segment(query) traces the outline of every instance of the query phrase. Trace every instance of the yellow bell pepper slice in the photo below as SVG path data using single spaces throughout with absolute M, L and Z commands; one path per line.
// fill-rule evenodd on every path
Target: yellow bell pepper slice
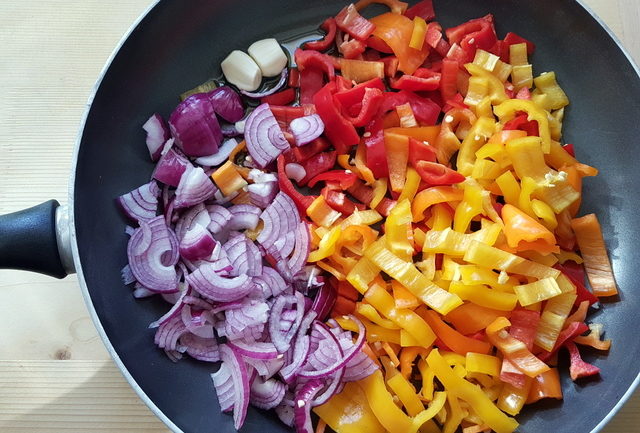
M 412 203 L 413 222 L 421 222 L 424 218 L 424 212 L 433 205 L 440 203 L 455 202 L 463 199 L 464 191 L 455 187 L 447 186 L 438 186 L 425 189 L 416 195 Z
M 480 117 L 474 124 L 466 137 L 461 144 L 457 160 L 457 168 L 458 172 L 465 176 L 470 176 L 473 170 L 473 166 L 476 159 L 476 152 L 487 143 L 488 139 L 495 134 L 496 123 L 493 117 Z
M 412 219 L 411 206 L 409 200 L 404 199 L 396 204 L 389 214 L 385 222 L 386 245 L 395 254 L 406 261 L 411 261 L 414 251 L 412 232 Z
M 490 269 L 495 269 L 503 271 L 541 279 L 548 277 L 556 278 L 561 272 L 557 270 L 531 261 L 491 246 L 482 243 L 474 240 L 465 254 L 464 259 L 467 263 L 475 264 Z
M 499 377 L 502 361 L 497 357 L 490 355 L 471 352 L 466 353 L 466 360 L 465 364 L 466 368 L 469 373 L 480 373 L 490 375 L 494 377 Z
M 319 195 L 311 204 L 307 209 L 306 213 L 315 224 L 329 228 L 343 215 L 341 213 L 336 211 L 330 207 L 322 195 Z
M 332 397 L 327 403 L 313 408 L 314 412 L 328 425 L 337 433 L 359 433 L 363 432 L 372 433 L 386 433 L 385 429 L 379 422 L 371 408 L 364 393 L 359 385 L 355 382 L 345 383 L 344 389 L 338 394 Z
M 242 176 L 238 169 L 239 167 L 231 161 L 228 161 L 211 174 L 211 178 L 222 192 L 226 196 L 241 190 L 249 184 L 246 181 Z
M 557 296 L 549 300 L 546 304 L 540 318 L 534 342 L 538 346 L 548 351 L 552 351 L 559 335 L 577 297 L 576 293 L 566 293 Z
M 466 285 L 458 281 L 452 281 L 449 289 L 450 293 L 457 295 L 462 299 L 483 307 L 501 311 L 510 311 L 514 309 L 518 301 L 517 296 L 512 293 L 502 292 L 490 289 L 483 285 Z
M 475 182 L 471 181 L 464 182 L 464 194 L 462 202 L 457 206 L 455 212 L 453 229 L 458 232 L 465 233 L 469 227 L 472 219 L 483 212 L 483 188 Z
M 489 80 L 485 77 L 471 76 L 468 81 L 468 88 L 466 96 L 463 102 L 470 107 L 475 107 L 483 101 L 485 97 L 490 93 L 490 87 Z
M 327 233 L 321 239 L 317 250 L 311 252 L 308 259 L 308 262 L 316 262 L 326 258 L 330 256 L 334 253 L 336 248 L 336 244 L 341 235 L 342 231 L 340 226 L 336 226 Z
M 532 100 L 546 110 L 557 110 L 569 105 L 569 100 L 566 94 L 562 89 L 557 82 L 555 72 L 545 72 L 533 80 L 536 88 L 532 96 Z M 545 98 L 538 97 L 538 91 L 541 97 L 543 94 Z
M 380 269 L 366 257 L 362 257 L 350 271 L 346 276 L 346 280 L 363 295 L 368 290 L 369 286 L 379 274 Z
M 488 83 L 489 91 L 488 95 L 491 99 L 491 103 L 495 105 L 502 103 L 508 99 L 503 82 L 496 75 L 473 63 L 465 64 L 465 67 L 470 74 L 474 77 L 487 79 Z
M 505 383 L 501 391 L 496 405 L 502 410 L 507 413 L 514 416 L 520 413 L 520 412 L 527 400 L 533 381 L 531 378 L 526 378 L 524 388 L 517 388 L 508 383 Z
M 450 227 L 441 231 L 431 230 L 426 233 L 425 240 L 423 247 L 423 252 L 434 253 L 441 253 L 462 258 L 473 240 L 485 243 L 488 245 L 494 245 L 502 229 L 499 224 L 492 223 L 492 224 L 473 233 L 468 234 L 464 234 L 454 231 Z
M 528 113 L 528 120 L 534 120 L 538 122 L 539 131 L 542 142 L 542 149 L 544 153 L 549 153 L 551 144 L 551 139 L 547 114 L 544 110 L 538 107 L 534 102 L 527 100 L 520 100 L 512 99 L 504 102 L 494 108 L 494 112 L 499 118 L 501 123 L 505 123 L 515 117 L 516 113 L 521 111 Z
M 352 225 L 365 225 L 369 226 L 381 221 L 382 217 L 376 210 L 372 209 L 361 211 L 356 209 L 353 214 L 348 217 L 342 221 L 341 226 L 343 230 L 347 228 Z
M 521 188 L 511 171 L 507 171 L 501 175 L 497 179 L 496 177 L 496 182 L 501 191 L 506 203 L 516 206 L 518 206 L 519 202 L 519 198 L 521 193 Z
M 401 328 L 390 320 L 382 318 L 377 311 L 372 305 L 360 302 L 356 303 L 356 313 L 366 318 L 375 324 L 388 329 L 394 330 L 398 330 Z
M 418 190 L 420 184 L 421 178 L 417 172 L 413 167 L 407 167 L 406 178 L 405 184 L 398 199 L 398 203 L 406 199 L 410 202 L 413 200 Z
M 424 43 L 427 29 L 427 25 L 425 20 L 419 16 L 415 16 L 413 20 L 413 29 L 411 37 L 409 44 L 409 48 L 410 47 L 417 50 L 421 50 Z
M 369 208 L 375 209 L 385 196 L 387 192 L 388 181 L 387 178 L 382 178 L 377 180 L 373 184 L 373 195 L 370 203 L 369 204 Z
M 387 385 L 401 401 L 407 412 L 410 416 L 414 417 L 425 410 L 424 406 L 417 394 L 412 384 L 401 374 L 396 374 L 387 381 Z
M 453 221 L 453 213 L 450 207 L 446 204 L 437 204 L 432 207 L 432 217 L 427 224 L 432 230 L 443 230 L 447 228 L 451 228 Z
M 562 292 L 555 278 L 549 277 L 527 284 L 514 286 L 514 291 L 518 297 L 520 304 L 525 307 L 554 297 L 560 295 Z

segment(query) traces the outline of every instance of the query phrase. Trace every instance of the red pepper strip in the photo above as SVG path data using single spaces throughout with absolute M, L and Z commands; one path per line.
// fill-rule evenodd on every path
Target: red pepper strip
M 308 67 L 299 72 L 300 78 L 300 104 L 312 104 L 314 95 L 324 86 L 323 78 L 323 72 L 319 68 L 313 67 Z
M 537 331 L 538 324 L 540 320 L 540 313 L 538 312 L 524 309 L 518 309 L 513 311 L 510 318 L 511 325 L 509 332 L 513 337 L 524 343 L 530 352 L 533 348 L 534 342 Z
M 351 89 L 336 92 L 334 96 L 334 100 L 338 101 L 344 108 L 348 108 L 357 103 L 361 103 L 364 97 L 366 88 L 375 88 L 383 91 L 385 90 L 385 86 L 383 82 L 380 78 L 374 78 L 374 79 L 364 82 L 350 88 Z
M 527 51 L 528 55 L 532 55 L 536 48 L 534 43 L 514 33 L 510 32 L 505 36 L 501 47 L 501 51 L 499 54 L 493 53 L 500 56 L 502 60 L 508 63 L 510 58 L 510 46 L 516 44 L 522 43 L 526 43 L 527 47 Z
M 336 85 L 336 92 L 344 92 L 349 90 L 353 88 L 353 83 L 349 80 L 340 75 L 337 75 L 334 80 Z
M 422 18 L 426 21 L 430 21 L 434 19 L 436 15 L 434 9 L 432 0 L 422 0 L 416 4 L 405 11 L 405 15 L 412 20 L 416 15 Z
M 362 59 L 366 61 L 381 61 L 381 56 L 379 52 L 375 50 L 371 49 L 365 50 L 362 56 Z
M 399 63 L 399 61 L 396 56 L 388 56 L 380 59 L 384 64 L 385 76 L 389 77 L 393 77 L 397 74 Z
M 575 158 L 575 152 L 574 145 L 569 143 L 563 146 L 563 149 L 573 157 Z
M 403 75 L 398 79 L 391 79 L 391 87 L 395 89 L 414 91 L 429 91 L 438 89 L 440 86 L 441 77 L 439 73 L 434 73 L 429 77 L 421 77 L 417 75 L 420 69 L 427 70 L 424 68 L 420 68 L 412 75 Z
M 567 342 L 564 346 L 568 349 L 570 356 L 570 375 L 573 381 L 575 381 L 580 378 L 596 375 L 600 373 L 600 369 L 597 367 L 584 361 L 580 355 L 579 350 L 575 344 L 571 341 Z
M 440 89 L 443 101 L 447 102 L 455 97 L 458 92 L 457 89 L 457 80 L 459 69 L 459 63 L 450 59 L 443 59 L 442 64 L 442 68 L 440 84 Z
M 378 113 L 379 105 L 384 98 L 383 92 L 379 89 L 375 88 L 366 88 L 365 90 L 364 97 L 361 103 L 361 107 L 356 117 L 346 116 L 344 117 L 356 127 L 362 127 L 368 125 Z
M 469 352 L 488 354 L 491 349 L 491 345 L 486 342 L 467 337 L 457 331 L 442 320 L 437 312 L 425 308 L 421 308 L 416 311 L 420 317 L 424 319 L 437 336 L 453 351 L 461 355 L 465 355 Z
M 543 351 L 537 355 L 539 359 L 545 362 L 549 360 L 565 343 L 570 342 L 576 337 L 580 335 L 589 330 L 588 326 L 582 322 L 572 322 L 568 327 L 561 331 L 559 335 L 555 345 L 552 351 Z
M 294 58 L 300 72 L 303 72 L 306 68 L 313 67 L 319 68 L 321 70 L 327 75 L 330 80 L 334 78 L 336 66 L 332 57 L 313 50 L 303 50 L 299 48 L 294 51 Z
M 348 152 L 352 146 L 358 144 L 360 138 L 354 127 L 348 120 L 344 118 L 335 105 L 333 99 L 333 92 L 336 86 L 330 82 L 314 95 L 313 100 L 318 114 L 321 118 L 325 126 L 324 133 L 334 145 L 339 154 L 344 154 Z
M 399 92 L 386 92 L 385 97 L 380 107 L 379 115 L 384 116 L 389 110 L 395 110 L 396 106 L 410 103 L 412 109 L 417 120 L 421 125 L 426 126 L 436 125 L 441 110 L 438 105 L 428 98 L 421 97 L 410 91 L 402 90 Z
M 430 46 L 435 49 L 437 48 L 441 40 L 443 39 L 442 28 L 439 23 L 435 22 L 431 22 L 433 23 L 429 23 L 425 37 L 425 42 Z
M 301 215 L 306 215 L 306 211 L 316 198 L 316 196 L 307 196 L 302 194 L 295 188 L 285 172 L 285 158 L 282 154 L 277 157 L 278 179 L 280 190 L 289 196 L 293 200 Z
M 437 186 L 450 185 L 460 183 L 465 180 L 465 176 L 450 168 L 438 163 L 426 161 L 418 161 L 415 168 L 421 178 L 431 186 Z
M 301 163 L 306 172 L 306 175 L 298 184 L 302 186 L 306 185 L 313 178 L 331 169 L 335 165 L 336 159 L 336 151 L 331 151 L 329 152 L 323 152 L 316 155 Z
M 366 204 L 370 203 L 373 197 L 373 192 L 372 188 L 366 185 L 362 181 L 358 179 L 347 191 L 356 199 L 361 202 Z M 395 200 L 391 200 L 385 197 L 375 209 L 382 215 L 386 217 L 397 202 Z
M 389 171 L 386 156 L 386 150 L 384 140 L 384 134 L 382 129 L 379 129 L 375 132 L 371 132 L 371 136 L 364 139 L 364 143 L 366 148 L 366 164 L 376 178 L 388 177 Z
M 527 376 L 520 371 L 513 363 L 506 358 L 503 358 L 502 366 L 500 373 L 500 380 L 513 386 L 516 388 L 521 389 L 525 387 Z
M 330 207 L 346 216 L 346 215 L 350 215 L 357 210 L 361 211 L 366 209 L 365 205 L 361 203 L 355 203 L 348 198 L 343 192 L 335 190 L 333 186 L 328 185 L 324 188 L 323 188 L 321 193 Z
M 521 89 L 520 89 L 516 95 L 516 99 L 525 100 L 531 100 L 531 93 L 529 89 L 530 88 L 524 87 Z
M 303 117 L 308 114 L 304 107 L 279 106 L 273 105 L 268 106 L 279 124 L 287 126 L 293 120 L 297 118 Z
M 461 48 L 458 44 L 451 44 L 450 48 L 445 57 L 448 59 L 456 61 L 460 64 L 464 64 L 470 62 L 469 56 L 467 52 Z
M 318 137 L 310 143 L 304 146 L 300 147 L 296 146 L 292 148 L 292 154 L 294 155 L 296 162 L 301 163 L 307 160 L 317 154 L 326 150 L 330 147 L 329 141 L 323 137 Z
M 437 153 L 435 149 L 431 145 L 410 136 L 409 141 L 409 161 L 415 169 L 420 161 L 436 162 L 437 158 Z
M 359 59 L 366 49 L 366 45 L 361 41 L 357 39 L 351 39 L 343 42 L 339 45 L 338 49 L 345 59 Z
M 353 37 L 362 41 L 366 40 L 371 35 L 375 29 L 375 25 L 365 18 L 361 16 L 353 4 L 350 5 L 342 9 L 335 18 L 337 27 L 346 32 Z
M 357 177 L 355 173 L 348 173 L 344 170 L 331 170 L 324 173 L 321 173 L 315 176 L 308 182 L 308 186 L 312 188 L 320 181 L 330 181 L 339 183 L 341 189 L 344 190 L 348 188 L 353 185 Z
M 294 101 L 295 97 L 295 92 L 293 88 L 288 88 L 284 90 L 261 98 L 261 103 L 266 103 L 274 105 L 285 105 L 289 104 Z
M 464 97 L 459 93 L 457 93 L 453 98 L 448 100 L 444 105 L 442 109 L 443 112 L 446 113 L 452 109 L 456 108 L 459 109 L 468 109 L 469 107 L 465 104 L 464 103 Z
M 320 28 L 324 30 L 326 33 L 323 39 L 309 42 L 305 43 L 304 48 L 309 50 L 324 51 L 330 48 L 333 44 L 335 40 L 337 28 L 336 22 L 334 18 L 330 17 L 321 24 Z
M 527 114 L 520 114 L 510 121 L 505 124 L 503 130 L 521 130 L 526 132 L 528 136 L 539 136 L 539 129 L 537 121 L 533 120 L 529 122 Z
M 298 69 L 294 67 L 295 68 L 290 68 L 288 82 L 288 86 L 291 87 L 298 88 L 300 85 L 300 75 Z
M 489 50 L 496 44 L 497 38 L 493 22 L 493 16 L 490 14 L 482 18 L 474 19 L 455 27 L 446 30 L 446 34 L 448 39 L 451 44 L 458 44 L 465 54 L 465 61 L 472 61 L 477 49 Z
M 498 40 L 497 40 L 493 47 L 491 49 L 487 50 L 488 52 L 495 55 L 499 57 L 502 57 L 504 46 L 504 41 Z
M 577 297 L 574 305 L 579 305 L 583 301 L 588 301 L 589 305 L 593 305 L 599 301 L 597 297 L 584 286 L 584 274 L 581 280 L 566 264 L 570 262 L 565 262 L 565 265 L 556 264 L 554 267 L 562 272 L 576 287 L 576 291 Z
M 393 51 L 385 41 L 380 38 L 373 35 L 368 38 L 366 42 L 368 47 L 373 49 L 379 52 L 387 54 L 393 54 Z

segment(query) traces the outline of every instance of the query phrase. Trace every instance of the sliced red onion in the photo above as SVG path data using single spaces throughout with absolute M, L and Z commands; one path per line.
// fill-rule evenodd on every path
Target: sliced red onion
M 236 352 L 247 358 L 251 358 L 265 360 L 276 359 L 278 356 L 278 352 L 273 343 L 269 342 L 254 342 L 248 343 L 241 341 L 235 341 L 228 343 Z
M 289 404 L 283 402 L 275 408 L 275 411 L 281 421 L 286 425 L 290 427 L 294 427 L 294 419 L 295 415 L 293 406 Z
M 222 124 L 221 127 L 222 133 L 224 137 L 236 137 L 243 134 L 243 133 L 236 128 L 236 124 Z
M 222 334 L 232 341 L 239 340 L 243 340 L 247 342 L 257 340 L 262 336 L 265 325 L 269 318 L 269 307 L 266 303 L 255 300 L 245 300 L 240 308 L 229 309 L 225 313 L 224 328 L 218 327 Z
M 319 406 L 327 402 L 336 394 L 340 392 L 344 384 L 344 377 L 346 369 L 343 367 L 334 373 L 329 384 L 325 386 L 324 390 L 318 395 L 314 399 L 312 403 L 314 407 Z
M 121 271 L 121 275 L 123 282 L 125 285 L 129 285 L 135 282 L 136 280 L 133 274 L 129 265 L 130 264 L 128 264 L 123 267 Z
M 142 286 L 139 286 L 136 282 L 135 290 L 134 288 L 133 294 L 134 298 L 138 299 L 142 299 L 155 295 L 157 294 L 153 292 Z
M 261 276 L 255 279 L 264 282 L 265 290 L 263 290 L 263 294 L 265 298 L 271 297 L 275 297 L 279 295 L 285 291 L 288 287 L 285 281 L 279 273 L 275 270 L 269 267 L 264 266 Z
M 174 317 L 163 323 L 157 330 L 154 339 L 155 344 L 161 349 L 170 350 L 177 350 L 179 339 L 187 330 L 180 317 Z
M 181 318 L 188 331 L 202 338 L 214 338 L 213 325 L 214 320 L 210 310 L 200 310 L 192 308 L 190 305 L 185 305 L 181 311 Z
M 272 202 L 279 190 L 279 187 L 277 181 L 273 181 L 273 182 L 255 183 L 247 186 L 251 203 L 263 209 L 265 208 Z
M 254 99 L 259 99 L 273 94 L 277 92 L 284 87 L 287 82 L 288 78 L 288 69 L 286 66 L 281 72 L 279 81 L 273 87 L 268 90 L 261 92 L 252 92 L 241 90 L 241 93 L 244 95 Z
M 180 351 L 165 350 L 164 352 L 171 361 L 175 363 L 182 359 L 183 357 L 182 353 L 178 352 Z
M 229 302 L 244 298 L 253 290 L 254 285 L 250 277 L 246 275 L 242 275 L 232 278 L 225 278 L 218 275 L 215 264 L 209 263 L 205 263 L 192 273 L 186 277 L 186 281 L 199 293 L 204 297 L 216 302 Z
M 233 380 L 234 396 L 234 403 L 233 407 L 234 413 L 234 427 L 238 430 L 241 428 L 245 420 L 249 401 L 250 390 L 249 385 L 249 375 L 246 364 L 240 355 L 227 345 L 225 344 L 220 346 L 220 354 L 223 364 L 226 364 L 230 370 L 230 373 Z
M 218 147 L 222 140 L 222 134 L 220 126 L 215 114 L 215 108 L 211 98 L 210 94 L 195 94 L 180 103 L 171 115 L 169 119 L 169 124 L 172 135 L 176 141 L 176 143 L 184 152 L 187 156 L 196 157 L 210 155 L 216 153 Z
M 180 181 L 182 176 L 188 167 L 192 166 L 191 162 L 180 152 L 170 148 L 167 152 L 162 155 L 155 168 L 152 175 L 153 178 L 167 185 L 177 187 Z
M 201 361 L 210 362 L 216 362 L 220 361 L 219 351 L 217 342 L 215 338 L 203 338 L 192 333 L 188 333 L 181 336 L 180 340 L 180 344 L 186 347 L 186 353 L 193 358 Z
M 302 165 L 295 163 L 288 163 L 285 167 L 285 173 L 287 177 L 294 180 L 299 183 L 303 179 L 305 178 L 307 174 L 306 171 Z
M 234 90 L 227 86 L 222 86 L 210 91 L 207 95 L 216 113 L 225 120 L 232 123 L 240 120 L 244 115 L 244 109 L 242 101 L 239 95 Z
M 245 361 L 256 369 L 256 371 L 262 378 L 268 379 L 272 377 L 279 372 L 282 368 L 284 364 L 284 358 L 282 355 L 278 355 L 278 357 L 274 359 L 268 360 L 261 360 L 249 357 L 245 357 Z
M 223 143 L 218 150 L 217 153 L 207 156 L 200 157 L 195 159 L 195 163 L 204 166 L 212 167 L 221 165 L 226 161 L 231 153 L 238 145 L 238 141 L 234 138 L 231 138 L 223 142 Z
M 289 126 L 290 131 L 294 137 L 297 146 L 302 146 L 311 142 L 320 136 L 324 131 L 324 123 L 318 114 L 313 114 L 292 120 Z
M 368 355 L 361 351 L 358 351 L 349 363 L 345 366 L 345 370 L 343 378 L 343 382 L 347 382 L 358 381 L 369 376 L 379 369 L 378 367 L 372 359 Z
M 272 341 L 280 353 L 286 352 L 290 346 L 291 342 L 297 331 L 303 318 L 304 310 L 304 297 L 301 293 L 297 292 L 293 295 L 281 295 L 277 298 L 272 307 L 271 314 L 269 321 L 269 331 Z M 296 305 L 296 318 L 293 324 L 287 329 L 283 329 L 280 320 L 283 311 L 287 305 Z
M 175 236 L 167 226 L 163 216 L 159 216 L 147 222 L 141 221 L 140 226 L 131 237 L 128 244 L 127 253 L 130 267 L 135 279 L 143 286 L 156 292 L 172 292 L 177 290 L 177 274 L 174 267 L 175 263 L 163 263 L 163 256 L 166 261 L 166 254 L 173 254 L 175 247 Z
M 267 410 L 272 409 L 279 405 L 284 397 L 286 390 L 286 386 L 281 382 L 275 379 L 271 379 L 265 380 L 260 377 L 256 377 L 251 386 L 251 396 L 250 401 L 252 405 L 258 408 Z
M 247 229 L 254 230 L 257 226 L 262 210 L 254 205 L 244 204 L 232 206 L 228 209 L 232 216 L 231 220 L 229 221 L 228 228 L 230 230 L 243 230 Z
M 226 226 L 232 218 L 232 215 L 228 209 L 222 206 L 218 205 L 208 205 L 207 208 L 211 221 L 207 228 L 214 234 L 221 232 Z
M 155 113 L 146 121 L 142 128 L 146 131 L 147 135 L 146 138 L 146 142 L 152 161 L 157 161 L 160 157 L 161 153 L 166 142 L 170 137 L 170 133 L 168 127 L 167 127 L 163 118 L 159 114 Z
M 137 223 L 139 220 L 148 221 L 155 217 L 157 212 L 159 195 L 161 191 L 157 183 L 153 181 L 117 198 L 116 201 L 124 215 L 132 221 Z
M 287 234 L 293 235 L 300 221 L 300 216 L 293 200 L 286 194 L 281 192 L 276 195 L 274 200 L 263 212 L 260 217 L 264 223 L 263 229 L 257 237 L 257 241 L 268 251 L 274 247 L 280 251 L 276 244 L 281 246 L 285 244 Z M 282 256 L 286 255 L 281 251 Z
M 149 325 L 149 328 L 157 328 L 171 319 L 178 316 L 184 306 L 183 299 L 191 293 L 191 288 L 186 288 L 188 289 L 181 291 L 178 300 L 174 304 L 171 309 L 157 320 L 153 322 Z
M 222 412 L 228 412 L 233 410 L 235 397 L 234 386 L 234 382 L 231 376 L 231 371 L 227 364 L 222 363 L 219 369 L 216 373 L 210 374 L 217 394 L 220 407 Z
M 289 384 L 294 380 L 298 372 L 307 360 L 310 352 L 310 343 L 309 336 L 304 335 L 297 339 L 294 347 L 291 362 L 289 363 L 280 370 L 280 374 L 284 381 Z
M 207 209 L 204 204 L 200 203 L 184 211 L 184 212 L 177 221 L 175 227 L 175 232 L 178 239 L 182 239 L 190 229 L 191 229 L 197 224 L 206 227 L 210 224 L 211 220 Z
M 312 305 L 311 310 L 315 312 L 319 320 L 324 320 L 329 313 L 333 307 L 337 298 L 337 291 L 329 284 L 325 284 L 319 288 L 315 298 Z
M 300 272 L 306 263 L 310 252 L 311 244 L 311 236 L 308 225 L 305 221 L 299 223 L 295 233 L 295 245 L 292 256 L 289 260 L 289 267 L 291 272 L 294 276 Z
M 268 104 L 262 104 L 255 109 L 248 117 L 246 121 L 244 133 L 248 151 L 256 164 L 260 167 L 264 167 L 273 161 L 285 150 L 289 149 L 289 144 L 280 128 L 276 119 L 270 109 Z
M 211 179 L 206 175 L 201 167 L 191 167 L 186 170 L 181 179 L 176 191 L 176 195 L 174 205 L 176 209 L 181 208 L 190 207 L 203 202 L 208 199 L 214 196 L 217 189 Z
M 196 223 L 192 228 L 187 231 L 180 242 L 180 255 L 189 260 L 193 261 L 210 257 L 215 247 L 216 243 L 211 234 L 207 229 L 200 224 Z
M 323 382 L 319 380 L 311 380 L 303 385 L 300 390 L 296 392 L 294 404 L 294 422 L 296 429 L 296 433 L 314 433 L 311 417 L 311 411 L 315 397 L 321 391 L 324 386 Z
M 262 256 L 257 246 L 243 234 L 234 232 L 230 237 L 229 241 L 224 245 L 224 249 L 231 264 L 233 269 L 231 274 L 235 276 L 245 274 L 253 277 L 262 275 Z

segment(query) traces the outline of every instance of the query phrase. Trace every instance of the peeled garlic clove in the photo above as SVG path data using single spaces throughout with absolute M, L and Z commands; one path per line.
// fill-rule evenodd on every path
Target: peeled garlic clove
M 234 50 L 222 61 L 221 68 L 227 81 L 242 90 L 251 91 L 258 89 L 262 80 L 262 76 L 260 68 L 252 58 L 247 54 L 239 50 Z
M 269 38 L 255 42 L 249 47 L 248 52 L 249 54 L 258 65 L 264 77 L 273 77 L 279 75 L 284 67 L 286 67 L 288 63 L 288 59 L 286 55 L 277 40 L 273 38 Z

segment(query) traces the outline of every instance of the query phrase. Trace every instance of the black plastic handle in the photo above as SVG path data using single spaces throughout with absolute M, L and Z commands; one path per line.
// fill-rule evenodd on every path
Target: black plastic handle
M 57 278 L 64 278 L 67 274 L 63 266 L 57 244 L 56 227 L 56 209 L 61 205 L 55 200 L 51 200 L 39 205 L 17 212 L 0 216 L 0 268 L 24 270 L 41 273 Z

